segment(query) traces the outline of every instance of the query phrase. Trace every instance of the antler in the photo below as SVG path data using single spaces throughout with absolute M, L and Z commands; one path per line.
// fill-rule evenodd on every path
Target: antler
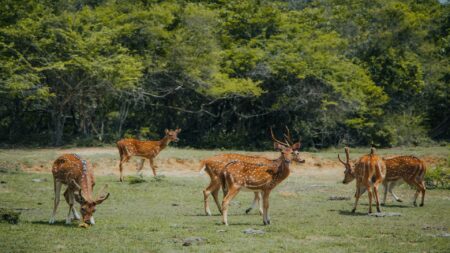
M 291 134 L 289 129 L 286 125 L 285 127 L 287 131 L 287 136 L 285 133 L 284 135 L 286 142 L 290 144 L 291 147 L 294 143 L 292 140 Z
M 282 145 L 285 146 L 289 147 L 290 146 L 289 143 L 285 143 L 280 141 L 276 139 L 273 132 L 272 127 L 270 127 L 271 134 L 272 138 L 273 141 Z
M 346 162 L 342 161 L 342 159 L 341 159 L 339 154 L 338 153 L 338 158 L 340 162 L 344 164 L 344 165 L 349 163 L 350 158 L 349 157 L 349 148 L 347 147 L 345 147 L 346 158 Z

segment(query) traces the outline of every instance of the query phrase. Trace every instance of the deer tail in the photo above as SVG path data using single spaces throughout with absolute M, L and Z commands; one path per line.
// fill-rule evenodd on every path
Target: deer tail
M 207 167 L 204 161 L 201 161 L 200 165 L 200 169 L 199 173 L 200 175 L 204 175 L 206 172 L 206 167 Z

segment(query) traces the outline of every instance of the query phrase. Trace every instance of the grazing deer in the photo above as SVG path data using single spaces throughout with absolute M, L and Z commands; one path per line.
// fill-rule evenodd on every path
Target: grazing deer
M 64 193 L 65 199 L 69 206 L 69 212 L 66 220 L 66 224 L 70 224 L 73 218 L 80 220 L 80 216 L 74 208 L 74 201 L 76 200 L 80 205 L 81 218 L 83 223 L 95 224 L 93 214 L 96 210 L 96 206 L 100 204 L 109 197 L 109 193 L 99 195 L 95 200 L 92 195 L 95 182 L 93 171 L 89 167 L 86 161 L 81 159 L 78 155 L 72 154 L 65 154 L 56 159 L 53 165 L 52 170 L 54 181 L 54 193 L 55 191 L 54 206 L 52 216 L 49 222 L 52 225 L 55 221 L 56 212 L 59 204 L 62 184 L 68 185 Z M 107 184 L 101 192 L 103 193 L 107 186 Z
M 234 161 L 240 161 L 248 163 L 266 165 L 274 164 L 274 160 L 269 159 L 264 157 L 257 156 L 253 156 L 238 154 L 221 154 L 211 157 L 210 157 L 201 161 L 201 172 L 205 171 L 210 178 L 210 183 L 203 192 L 204 196 L 204 206 L 205 214 L 209 216 L 211 215 L 208 198 L 212 194 L 217 207 L 221 214 L 221 208 L 218 197 L 218 193 L 222 185 L 220 179 L 220 175 L 227 164 Z M 260 192 L 255 192 L 254 200 L 252 204 L 246 211 L 247 214 L 259 204 L 260 208 L 259 209 L 260 214 L 264 213 L 262 207 L 260 200 L 261 196 Z M 292 139 L 288 128 L 286 126 L 287 130 L 286 141 L 292 148 L 293 144 Z M 298 149 L 294 149 L 294 154 L 297 158 L 295 159 L 302 163 L 306 162 L 300 158 Z M 271 132 L 273 139 L 274 137 L 272 129 L 271 128 Z M 226 189 L 222 189 L 224 190 L 224 197 L 226 194 Z M 300 144 L 297 145 L 300 147 Z
M 138 156 L 142 157 L 141 162 L 137 169 L 137 173 L 139 174 L 144 166 L 145 158 L 149 159 L 150 166 L 152 169 L 154 177 L 156 174 L 156 169 L 158 168 L 154 163 L 153 159 L 165 148 L 166 148 L 171 141 L 178 142 L 178 138 L 177 136 L 181 131 L 180 127 L 175 130 L 165 130 L 165 136 L 161 140 L 157 141 L 142 141 L 135 139 L 130 138 L 128 139 L 123 139 L 117 142 L 117 146 L 119 150 L 120 158 L 120 162 L 119 166 L 120 170 L 120 181 L 123 182 L 123 163 L 126 163 L 133 156 Z
M 384 194 L 382 205 L 385 205 L 387 196 L 387 192 L 389 191 L 396 201 L 401 202 L 403 201 L 393 192 L 394 187 L 404 182 L 413 187 L 417 189 L 416 190 L 413 203 L 415 207 L 418 204 L 416 203 L 419 193 L 422 193 L 422 200 L 420 206 L 424 206 L 424 199 L 426 188 L 424 179 L 426 172 L 426 167 L 423 161 L 416 157 L 412 156 L 399 156 L 392 158 L 388 159 L 384 159 L 386 166 L 386 176 L 383 182 Z M 364 190 L 360 193 L 362 194 L 366 191 Z
M 349 154 L 349 148 L 347 147 L 345 148 L 346 158 L 346 162 L 342 161 L 338 153 L 338 157 L 339 161 L 344 164 L 345 168 L 345 176 L 343 182 L 345 185 L 356 179 L 356 189 L 354 209 L 353 207 L 352 212 L 353 214 L 356 210 L 358 201 L 365 189 L 367 189 L 369 197 L 369 213 L 372 213 L 372 195 L 375 194 L 377 212 L 381 212 L 380 208 L 378 188 L 383 181 L 385 177 L 386 173 L 386 166 L 383 160 L 379 156 L 375 155 L 375 149 L 371 147 L 371 151 L 369 155 L 364 155 L 354 164 L 350 161 Z M 371 185 L 373 188 L 373 194 L 372 192 Z
M 414 206 L 417 206 L 417 198 L 420 192 L 422 194 L 422 198 L 420 206 L 424 206 L 424 199 L 425 195 L 426 187 L 424 179 L 426 172 L 426 167 L 423 161 L 416 157 L 412 156 L 400 156 L 392 158 L 383 160 L 385 161 L 387 171 L 385 180 L 383 184 L 384 188 L 383 206 L 386 202 L 387 192 L 389 191 L 398 203 L 403 201 L 393 193 L 393 188 L 398 185 L 403 181 L 416 189 L 413 202 Z
M 241 189 L 248 190 L 255 192 L 261 192 L 263 200 L 263 221 L 264 225 L 270 224 L 270 219 L 268 214 L 269 202 L 269 196 L 272 190 L 280 183 L 289 176 L 290 172 L 289 166 L 291 161 L 301 162 L 294 154 L 294 150 L 298 150 L 300 146 L 299 142 L 291 146 L 287 143 L 282 143 L 274 138 L 274 142 L 275 148 L 281 151 L 280 157 L 269 164 L 257 164 L 240 161 L 231 162 L 225 166 L 220 176 L 222 183 L 228 190 L 228 191 L 222 202 L 222 220 L 225 225 L 228 225 L 227 214 L 230 201 L 238 194 Z

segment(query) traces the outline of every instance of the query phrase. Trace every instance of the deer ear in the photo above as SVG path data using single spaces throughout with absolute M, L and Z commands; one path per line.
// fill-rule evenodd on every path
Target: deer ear
M 293 143 L 292 148 L 294 150 L 299 150 L 301 146 L 300 142 L 298 142 L 294 144 Z
M 81 204 L 85 202 L 85 200 L 82 195 L 81 191 L 80 189 L 78 193 L 74 193 L 74 197 L 77 202 Z
M 177 128 L 176 131 L 178 133 L 182 132 L 181 131 L 181 128 Z
M 276 150 L 280 150 L 280 151 L 284 149 L 284 146 L 276 142 L 274 142 L 274 147 Z
M 166 136 L 169 132 L 169 131 L 166 127 L 165 132 Z

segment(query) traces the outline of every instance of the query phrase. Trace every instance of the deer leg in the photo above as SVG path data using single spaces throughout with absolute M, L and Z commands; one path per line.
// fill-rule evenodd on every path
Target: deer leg
M 420 183 L 422 187 L 421 189 L 422 193 L 422 197 L 420 206 L 424 206 L 424 201 L 426 189 L 425 182 L 423 181 Z
M 247 214 L 258 205 L 260 206 L 260 212 L 261 216 L 263 214 L 262 205 L 261 199 L 260 192 L 254 192 L 254 198 L 252 204 L 249 208 L 246 209 L 245 213 Z
M 368 192 L 369 204 L 369 208 L 368 213 L 372 213 L 372 190 L 369 182 L 368 182 L 364 185 L 366 185 L 366 188 Z
M 211 179 L 211 181 L 208 187 L 203 191 L 204 197 L 204 206 L 205 214 L 209 216 L 211 216 L 211 211 L 210 211 L 208 198 L 211 193 L 213 193 L 213 196 L 217 206 L 219 210 L 219 212 L 221 212 L 221 208 L 219 203 L 218 200 L 218 192 L 220 188 L 220 185 L 217 180 L 213 179 Z
M 153 175 L 156 177 L 156 169 L 158 168 L 154 163 L 153 158 L 149 158 L 151 168 L 152 168 Z
M 414 196 L 414 203 L 413 201 L 414 206 L 417 206 L 417 204 L 416 202 L 419 194 L 422 193 L 422 199 L 421 206 L 423 206 L 424 197 L 425 191 L 425 187 L 424 187 L 422 182 L 411 181 L 416 188 L 416 192 Z
M 68 187 L 64 193 L 64 196 L 66 201 L 69 206 L 69 211 L 66 218 L 66 224 L 71 224 L 73 217 L 74 219 L 73 211 L 73 207 L 74 203 L 70 197 L 69 189 Z
M 379 194 L 378 189 L 380 182 L 375 182 L 373 188 L 375 196 L 376 205 L 377 211 L 378 212 L 380 213 L 381 212 L 380 207 Z
M 120 175 L 120 182 L 123 182 L 123 163 L 125 163 L 131 158 L 127 156 L 123 156 L 125 157 L 121 157 L 120 164 L 119 163 Z
M 50 219 L 49 223 L 52 224 L 55 222 L 56 213 L 58 205 L 59 205 L 60 199 L 60 194 L 62 183 L 59 181 L 55 179 L 54 182 L 54 191 L 55 195 L 54 200 L 54 207 L 52 215 Z
M 391 186 L 391 184 L 385 180 L 383 183 L 383 188 L 384 192 L 383 196 L 383 200 L 381 204 L 382 205 L 384 206 L 386 203 L 387 193 L 389 189 Z
M 138 167 L 136 172 L 137 174 L 137 176 L 143 177 L 143 175 L 142 170 L 144 165 L 145 159 L 141 159 L 140 165 Z
M 394 198 L 397 202 L 403 202 L 393 191 L 394 187 L 402 183 L 398 181 L 394 181 L 396 182 L 392 182 L 390 188 L 389 186 L 389 191 L 390 193 Z
M 222 207 L 222 223 L 228 226 L 227 216 L 229 203 L 238 193 L 240 189 L 236 187 L 231 186 L 230 188 L 229 186 L 228 192 L 224 199 L 223 198 Z
M 217 207 L 220 213 L 222 212 L 222 211 L 219 200 L 219 193 L 220 187 L 218 187 L 218 189 L 213 191 L 212 194 Z
M 356 187 L 355 200 L 354 207 L 351 212 L 354 213 L 355 213 L 359 199 L 362 193 L 361 192 L 361 188 L 359 184 L 357 183 L 356 182 Z
M 270 191 L 267 191 L 263 192 L 263 224 L 266 225 L 270 225 L 270 219 L 268 211 L 269 207 L 269 199 Z

